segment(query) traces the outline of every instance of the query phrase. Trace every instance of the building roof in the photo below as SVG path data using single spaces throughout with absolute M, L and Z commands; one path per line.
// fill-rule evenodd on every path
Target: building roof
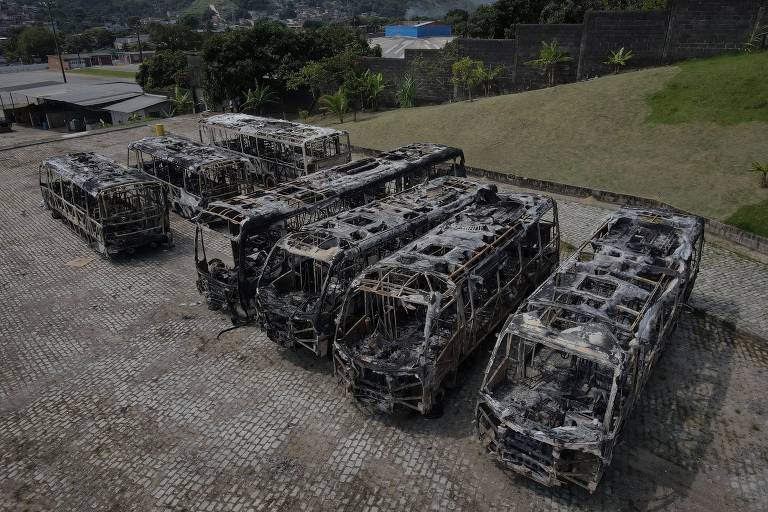
M 79 186 L 91 196 L 96 197 L 104 190 L 110 188 L 141 183 L 154 183 L 151 179 L 137 170 L 129 168 L 113 160 L 98 154 L 90 152 L 91 153 L 74 153 L 43 160 L 42 167 L 51 169 L 59 175 L 68 179 Z
M 428 49 L 435 50 L 444 48 L 446 44 L 455 38 L 451 36 L 421 37 L 423 38 L 400 36 L 390 37 L 380 37 L 370 38 L 368 41 L 370 47 L 380 46 L 382 51 L 382 57 L 402 59 L 405 55 L 405 50 L 410 49 Z
M 124 101 L 104 107 L 106 110 L 124 113 L 132 113 L 147 108 L 165 103 L 169 101 L 167 97 L 159 95 L 145 94 L 133 97 Z
M 46 100 L 69 103 L 80 106 L 89 106 L 106 105 L 126 100 L 144 94 L 138 84 L 126 82 L 117 82 L 90 84 L 80 83 L 57 84 L 12 91 L 18 105 L 20 96 L 25 96 L 30 101 Z
M 183 137 L 172 135 L 155 137 L 147 137 L 130 143 L 128 147 L 132 150 L 137 150 L 150 155 L 156 159 L 173 163 L 183 168 L 195 171 L 212 164 L 233 163 L 243 163 L 250 167 L 250 160 L 236 153 L 218 147 L 204 145 Z
M 248 115 L 240 113 L 236 114 L 224 114 L 214 115 L 200 120 L 200 125 L 214 126 L 237 131 L 243 135 L 254 136 L 294 144 L 304 144 L 322 138 L 346 134 L 346 132 L 330 128 L 298 123 L 285 120 Z

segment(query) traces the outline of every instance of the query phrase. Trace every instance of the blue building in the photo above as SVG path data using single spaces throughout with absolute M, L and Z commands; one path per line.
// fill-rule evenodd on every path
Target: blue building
M 440 37 L 452 37 L 452 26 L 435 21 L 427 21 L 409 25 L 391 25 L 385 26 L 385 37 L 412 37 L 417 38 Z

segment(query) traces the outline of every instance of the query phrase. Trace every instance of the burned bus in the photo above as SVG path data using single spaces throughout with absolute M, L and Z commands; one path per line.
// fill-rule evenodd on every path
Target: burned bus
M 147 137 L 129 144 L 128 163 L 141 171 L 162 182 L 168 201 L 173 209 L 181 216 L 190 219 L 212 200 L 224 200 L 251 191 L 252 172 L 253 168 L 250 160 L 236 153 L 220 148 L 203 145 L 178 136 L 166 135 L 167 136 Z
M 308 225 L 296 232 L 288 234 L 277 242 L 267 258 L 257 285 L 256 304 L 260 324 L 271 340 L 285 347 L 305 346 L 320 358 L 327 355 L 335 330 L 335 320 L 341 301 L 353 278 L 367 267 L 422 235 L 452 214 L 485 197 L 495 195 L 495 187 L 481 185 L 462 178 L 442 177 L 409 190 L 336 215 Z
M 298 178 L 318 171 L 351 162 L 351 149 L 348 132 L 335 129 L 304 124 L 277 119 L 261 117 L 244 114 L 219 114 L 203 118 L 199 122 L 199 130 L 201 142 L 235 151 L 251 159 L 256 169 L 257 183 L 263 186 L 272 186 Z
M 464 153 L 459 149 L 432 143 L 415 143 L 383 153 L 374 158 L 366 158 L 309 175 L 272 189 L 263 189 L 224 201 L 212 202 L 198 217 L 195 257 L 198 276 L 197 285 L 211 309 L 225 309 L 231 311 L 235 321 L 248 321 L 254 318 L 256 282 L 267 254 L 281 237 L 310 223 L 410 188 L 426 180 L 441 176 L 465 176 Z M 220 243 L 216 254 L 208 250 L 204 237 L 207 230 L 209 238 L 217 238 L 207 227 L 228 233 L 228 243 Z
M 476 425 L 484 446 L 502 466 L 550 487 L 570 483 L 594 491 L 610 462 L 616 441 L 679 317 L 680 311 L 690 294 L 696 278 L 703 246 L 703 224 L 701 219 L 661 211 L 626 208 L 613 215 L 510 317 L 499 337 L 484 376 L 476 413 Z
M 354 280 L 344 300 L 335 337 L 333 358 L 335 372 L 349 394 L 364 406 L 390 413 L 396 410 L 411 410 L 426 414 L 442 405 L 443 386 L 455 381 L 460 365 L 527 295 L 547 277 L 559 261 L 559 229 L 556 203 L 549 197 L 526 194 L 499 194 L 496 201 L 473 205 L 432 230 L 419 239 L 367 269 Z
M 99 252 L 106 256 L 111 256 L 122 251 L 131 251 L 138 247 L 161 243 L 170 244 L 172 240 L 169 224 L 169 209 L 160 184 L 136 170 L 130 169 L 106 157 L 92 153 L 76 153 L 44 160 L 39 167 L 39 181 L 44 204 L 54 218 L 60 218 Z

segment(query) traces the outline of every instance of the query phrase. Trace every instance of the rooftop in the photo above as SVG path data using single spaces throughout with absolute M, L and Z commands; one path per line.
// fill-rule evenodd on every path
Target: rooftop
M 250 161 L 239 154 L 217 147 L 204 145 L 183 137 L 172 135 L 148 137 L 129 143 L 128 147 L 132 150 L 137 150 L 152 156 L 156 159 L 171 162 L 185 169 L 196 170 L 213 164 L 232 163 L 246 163 L 250 166 Z
M 254 136 L 296 144 L 304 144 L 317 139 L 345 134 L 346 132 L 330 128 L 315 126 L 278 119 L 254 116 L 246 114 L 239 113 L 235 114 L 220 114 L 200 119 L 200 124 L 219 127 L 237 131 L 243 135 Z
M 51 169 L 63 177 L 82 187 L 89 195 L 96 197 L 104 190 L 109 188 L 132 184 L 151 182 L 152 181 L 139 171 L 127 167 L 109 158 L 90 152 L 92 153 L 74 153 L 49 158 L 43 161 L 42 165 Z

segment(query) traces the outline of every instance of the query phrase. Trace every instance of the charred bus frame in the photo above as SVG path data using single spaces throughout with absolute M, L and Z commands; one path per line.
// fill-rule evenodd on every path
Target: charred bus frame
M 253 167 L 250 160 L 236 153 L 221 148 L 206 146 L 179 136 L 167 135 L 168 136 L 148 137 L 130 143 L 128 147 L 128 165 L 135 163 L 134 167 L 163 183 L 167 199 L 174 210 L 183 217 L 191 219 L 212 200 L 222 200 L 249 192 L 252 188 L 251 184 Z
M 465 176 L 464 153 L 459 149 L 432 143 L 416 143 L 383 153 L 377 157 L 363 159 L 312 174 L 275 188 L 260 190 L 224 201 L 213 202 L 199 215 L 196 235 L 195 258 L 198 275 L 197 286 L 212 309 L 230 309 L 235 321 L 248 321 L 254 318 L 256 283 L 261 267 L 268 252 L 281 237 L 310 223 L 410 188 L 423 181 L 444 175 Z M 232 261 L 226 263 L 219 258 L 208 260 L 204 239 L 205 225 L 228 232 Z
M 556 203 L 550 197 L 526 194 L 502 194 L 496 203 L 475 205 L 456 215 L 411 244 L 371 267 L 355 279 L 344 301 L 334 344 L 334 369 L 349 394 L 364 404 L 386 412 L 404 408 L 427 414 L 440 403 L 445 380 L 454 381 L 461 364 L 527 294 L 546 278 L 559 261 L 559 229 Z
M 105 256 L 111 256 L 121 251 L 129 251 L 142 246 L 158 243 L 170 244 L 172 240 L 169 224 L 169 210 L 160 184 L 137 171 L 126 167 L 110 159 L 94 153 L 76 153 L 44 160 L 39 167 L 39 182 L 44 203 L 54 218 L 60 218 Z
M 483 380 L 476 415 L 479 437 L 501 465 L 549 487 L 571 482 L 594 492 L 610 460 L 618 437 L 677 321 L 682 307 L 690 295 L 699 267 L 703 242 L 703 224 L 700 218 L 677 215 L 668 211 L 624 209 L 613 215 L 509 319 L 498 339 Z
M 235 151 L 251 159 L 256 169 L 255 183 L 265 186 L 274 186 L 325 169 L 351 162 L 351 148 L 348 132 L 330 128 L 244 114 L 219 114 L 204 118 L 199 121 L 199 132 L 201 142 Z
M 342 300 L 352 280 L 368 266 L 378 261 L 422 235 L 454 213 L 476 201 L 478 196 L 495 195 L 495 187 L 482 185 L 462 178 L 444 177 L 378 201 L 340 213 L 330 218 L 307 225 L 297 232 L 286 235 L 275 244 L 266 261 L 257 283 L 257 310 L 260 323 L 270 339 L 283 346 L 293 348 L 299 345 L 307 348 L 320 357 L 327 356 L 335 329 L 335 318 Z

